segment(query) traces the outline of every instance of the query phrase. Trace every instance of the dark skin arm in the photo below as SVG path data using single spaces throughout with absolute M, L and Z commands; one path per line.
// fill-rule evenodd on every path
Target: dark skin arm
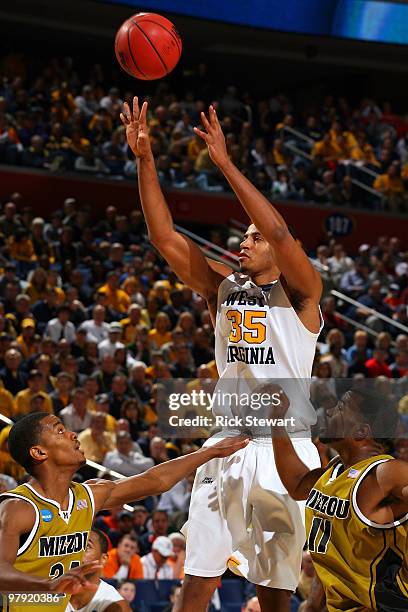
M 314 268 L 301 247 L 294 239 L 290 233 L 286 223 L 278 211 L 248 180 L 231 161 L 228 154 L 224 136 L 214 107 L 210 106 L 208 120 L 203 112 L 201 118 L 205 131 L 195 128 L 195 132 L 206 142 L 211 159 L 225 176 L 248 215 L 266 240 L 273 246 L 278 267 L 281 271 L 290 287 L 299 292 L 302 296 L 311 300 L 317 305 L 320 299 L 322 287 L 320 276 Z
M 210 447 L 204 447 L 199 450 L 156 466 L 139 475 L 126 478 L 114 482 L 103 480 L 98 482 L 92 481 L 90 485 L 95 499 L 96 511 L 112 508 L 125 503 L 129 503 L 150 496 L 160 494 L 168 490 L 203 464 L 216 457 L 226 457 L 247 445 L 249 439 L 237 436 L 233 438 L 225 439 Z
M 105 612 L 131 612 L 131 608 L 128 603 L 124 600 L 123 601 L 119 601 L 111 603 L 106 609 L 105 607 Z
M 390 460 L 379 465 L 368 474 L 360 484 L 357 497 L 357 502 L 361 511 L 368 519 L 380 524 L 392 522 L 404 516 L 408 513 L 408 464 L 400 460 Z
M 291 440 L 284 426 L 272 426 L 272 441 L 276 465 L 279 476 L 283 484 L 292 498 L 296 500 L 306 500 L 310 492 L 317 481 L 325 471 L 321 468 L 310 470 L 301 460 L 296 453 Z M 280 394 L 280 403 L 272 408 L 271 413 L 271 417 L 277 419 L 281 419 L 285 418 L 290 403 L 288 398 L 278 385 L 271 384 L 263 386 L 261 390 L 271 395 L 276 394 Z
M 177 232 L 174 227 L 170 211 L 161 189 L 158 178 L 149 138 L 147 123 L 147 102 L 143 103 L 141 111 L 139 109 L 138 98 L 134 97 L 132 110 L 126 102 L 121 118 L 126 128 L 127 141 L 137 159 L 139 192 L 150 240 L 177 275 L 183 282 L 207 300 L 212 317 L 215 316 L 218 287 L 221 282 L 231 271 L 227 269 L 226 273 L 220 274 L 215 266 L 210 266 L 204 255 L 198 246 L 187 237 Z
M 13 565 L 15 563 L 19 546 L 19 539 L 21 535 L 30 532 L 35 523 L 35 513 L 33 507 L 25 501 L 11 498 L 0 503 L 0 592 L 20 592 L 24 593 L 41 592 L 75 594 L 83 588 L 93 588 L 92 584 L 85 577 L 102 568 L 98 562 L 88 563 L 71 570 L 58 578 L 52 580 L 29 574 L 16 570 Z

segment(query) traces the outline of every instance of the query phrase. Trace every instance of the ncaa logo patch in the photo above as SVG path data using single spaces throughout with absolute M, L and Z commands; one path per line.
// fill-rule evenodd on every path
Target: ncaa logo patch
M 44 522 L 51 522 L 53 518 L 53 514 L 50 510 L 46 509 L 43 509 L 39 512 L 41 512 L 41 515 Z
M 76 509 L 79 510 L 85 509 L 88 507 L 87 500 L 85 499 L 81 499 L 77 501 Z

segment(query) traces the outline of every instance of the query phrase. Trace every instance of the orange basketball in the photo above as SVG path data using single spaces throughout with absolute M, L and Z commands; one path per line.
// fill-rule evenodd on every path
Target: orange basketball
M 182 41 L 174 25 L 167 19 L 160 15 L 153 13 L 138 13 L 125 21 L 117 32 L 115 40 L 115 51 L 118 62 L 127 73 L 136 78 L 146 80 L 154 80 L 164 77 L 174 69 L 180 58 L 182 50 Z

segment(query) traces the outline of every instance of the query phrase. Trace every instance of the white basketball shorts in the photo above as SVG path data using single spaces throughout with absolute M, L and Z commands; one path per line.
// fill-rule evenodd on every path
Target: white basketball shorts
M 243 576 L 253 583 L 272 588 L 294 591 L 298 584 L 303 549 L 306 537 L 304 523 L 305 502 L 294 501 L 286 491 L 277 473 L 271 439 L 252 439 L 245 448 L 226 458 L 214 459 L 200 467 L 197 471 L 192 492 L 188 521 L 182 530 L 187 540 L 186 547 L 185 574 L 203 577 L 220 577 L 228 567 L 235 573 Z M 311 470 L 321 466 L 317 449 L 310 439 L 300 438 L 292 440 L 296 453 Z M 205 445 L 213 444 L 221 438 L 213 436 Z

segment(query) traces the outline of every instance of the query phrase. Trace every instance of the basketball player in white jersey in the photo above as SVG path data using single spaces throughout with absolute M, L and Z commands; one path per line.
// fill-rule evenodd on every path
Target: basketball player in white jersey
M 138 99 L 134 98 L 132 110 L 126 103 L 121 117 L 126 129 L 128 143 L 137 158 L 139 191 L 150 240 L 183 282 L 206 299 L 216 330 L 216 360 L 221 383 L 227 380 L 228 390 L 242 388 L 242 380 L 252 388 L 265 378 L 310 379 L 316 341 L 321 328 L 319 305 L 322 285 L 320 277 L 301 248 L 292 237 L 282 216 L 240 172 L 229 159 L 223 134 L 214 107 L 209 108 L 209 120 L 202 113 L 203 131 L 195 128 L 196 133 L 206 142 L 211 159 L 224 175 L 252 221 L 242 241 L 240 255 L 241 273 L 233 273 L 227 266 L 208 260 L 192 241 L 175 231 L 170 212 L 159 185 L 147 129 L 147 102 L 139 110 Z M 233 460 L 215 460 L 197 471 L 186 529 L 187 545 L 184 582 L 177 612 L 204 612 L 220 577 L 229 565 L 256 585 L 262 612 L 289 611 L 290 595 L 297 585 L 305 536 L 301 507 L 289 497 L 278 476 L 269 439 L 254 437 L 247 447 L 235 455 Z M 317 451 L 310 439 L 310 425 L 315 419 L 311 405 L 305 402 L 303 414 L 301 405 L 296 408 L 298 440 L 293 441 L 297 452 L 305 464 L 312 469 L 320 465 Z

